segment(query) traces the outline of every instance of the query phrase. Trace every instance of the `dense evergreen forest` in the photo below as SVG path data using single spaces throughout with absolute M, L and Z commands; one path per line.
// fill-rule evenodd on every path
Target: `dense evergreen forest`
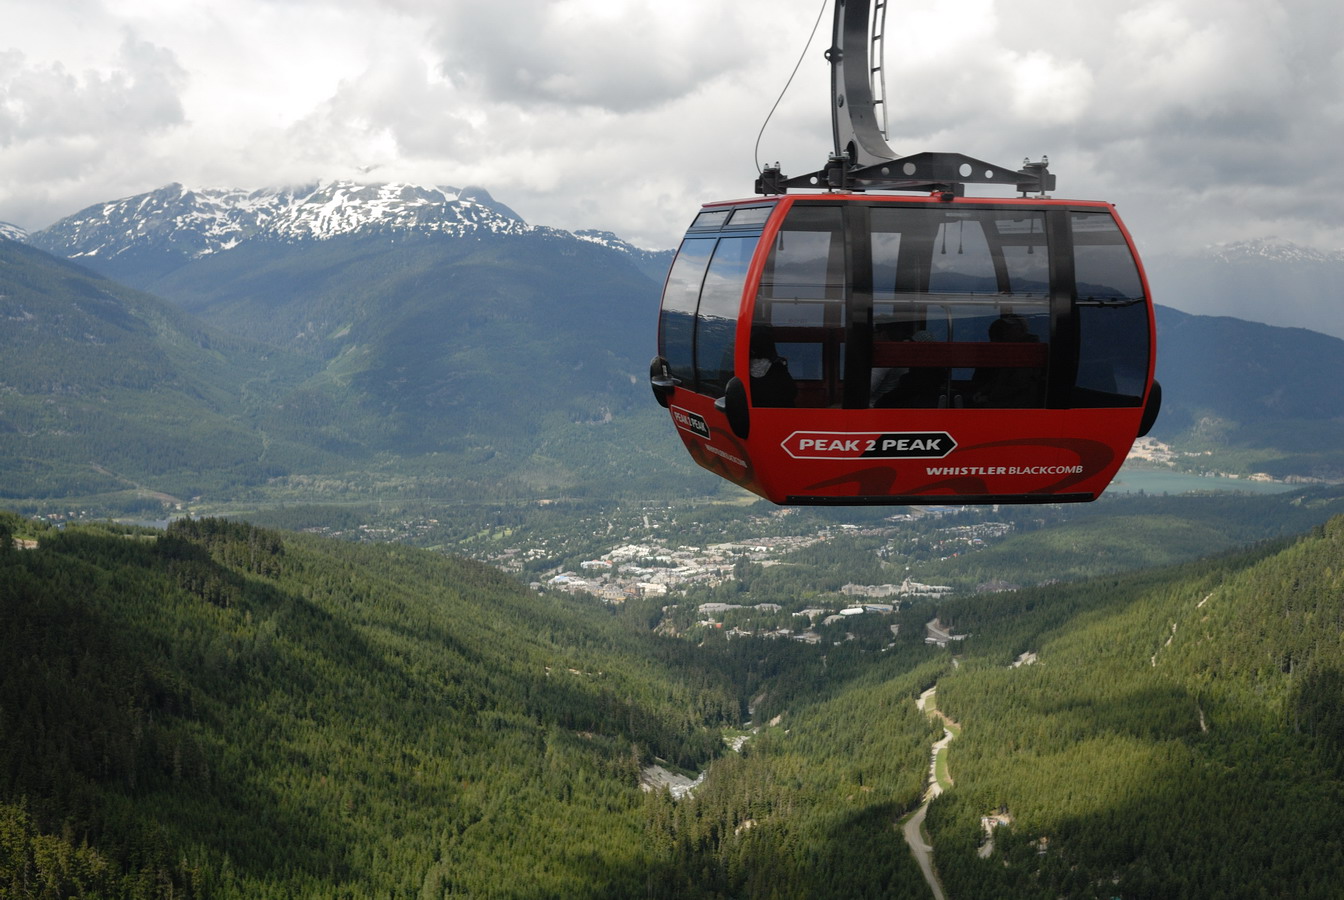
M 1171 570 L 950 602 L 941 611 L 944 622 L 978 635 L 959 666 L 938 680 L 938 704 L 964 727 L 951 752 L 957 787 L 934 802 L 928 818 L 939 865 L 952 897 L 1336 898 L 1344 881 L 1344 832 L 1338 827 L 1344 796 L 1344 520 L 1336 519 L 1297 541 Z M 983 839 L 978 816 L 1005 811 L 1014 824 L 996 832 L 993 853 L 983 860 L 973 851 Z M 1022 653 L 1038 654 L 1033 665 L 1011 666 Z
M 603 611 L 563 600 L 540 602 L 491 569 L 418 551 L 312 540 L 211 520 L 179 523 L 165 533 L 107 527 L 43 532 L 35 550 L 6 549 L 0 559 L 0 822 L 0 893 L 9 896 L 422 896 L 437 889 L 477 896 L 623 896 L 649 863 L 639 769 L 654 756 L 691 769 L 717 753 L 720 729 L 739 718 L 734 688 L 718 670 L 702 668 L 687 644 L 629 633 Z
M 1344 520 L 1254 550 L 1163 570 L 918 604 L 898 612 L 899 636 L 881 648 L 864 640 L 814 645 L 700 633 L 694 643 L 654 632 L 667 611 L 653 601 L 606 606 L 582 595 L 534 594 L 491 567 L 399 545 L 347 543 L 220 520 L 182 520 L 163 530 L 107 525 L 54 528 L 0 513 L 0 895 L 8 897 L 700 897 L 930 897 L 896 824 L 918 805 L 932 745 L 943 729 L 914 706 L 920 692 L 936 684 L 939 707 L 962 725 L 947 755 L 955 785 L 932 803 L 926 824 L 950 898 L 1333 897 L 1344 876 L 1344 636 Z M 653 763 L 705 779 L 688 797 L 640 790 L 641 774 Z M 923 643 L 923 623 L 935 615 L 967 638 L 947 649 Z M 1007 820 L 986 845 L 980 817 L 993 812 Z

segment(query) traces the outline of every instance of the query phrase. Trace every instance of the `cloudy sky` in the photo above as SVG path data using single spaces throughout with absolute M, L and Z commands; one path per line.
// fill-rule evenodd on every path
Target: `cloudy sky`
M 34 231 L 95 202 L 141 193 L 174 181 L 193 187 L 253 188 L 337 178 L 485 187 L 533 224 L 612 230 L 642 247 L 671 248 L 700 201 L 749 195 L 756 174 L 756 136 L 795 65 L 821 8 L 819 0 L 504 0 L 230 0 L 0 0 L 0 219 Z M 1323 250 L 1344 250 L 1344 4 L 1335 0 L 898 0 L 890 4 L 886 63 L 892 145 L 901 153 L 952 149 L 1007 166 L 1048 153 L 1062 195 L 1115 201 L 1146 253 L 1270 236 Z M 821 167 L 829 142 L 829 12 L 761 142 L 759 158 L 794 174 Z

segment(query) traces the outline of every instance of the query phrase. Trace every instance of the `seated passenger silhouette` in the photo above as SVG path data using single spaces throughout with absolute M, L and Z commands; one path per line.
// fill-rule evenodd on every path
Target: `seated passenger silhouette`
M 946 367 L 921 366 L 909 368 L 900 378 L 895 388 L 879 399 L 873 406 L 881 408 L 938 408 L 946 406 L 948 402 L 947 396 L 949 371 Z M 929 342 L 935 340 L 934 336 L 925 329 L 914 333 L 910 340 L 914 342 Z
M 1041 369 L 1032 367 L 982 367 L 977 369 L 972 379 L 972 404 L 978 407 L 991 408 L 1037 408 L 1042 405 L 1043 382 Z M 988 331 L 990 342 L 1036 343 L 1040 339 L 1028 330 L 1027 323 L 1022 317 L 1012 313 L 1004 313 L 990 325 Z
M 792 407 L 797 395 L 797 385 L 788 370 L 787 360 L 777 354 L 775 344 L 767 329 L 756 325 L 752 331 L 750 346 L 750 381 L 752 405 L 758 407 Z
M 900 380 L 909 370 L 905 367 L 874 366 L 871 371 L 870 382 L 869 405 L 874 408 L 881 407 L 883 399 L 896 389 Z M 899 342 L 910 339 L 910 324 L 903 322 L 888 322 L 880 322 L 874 329 L 874 344 L 886 344 Z

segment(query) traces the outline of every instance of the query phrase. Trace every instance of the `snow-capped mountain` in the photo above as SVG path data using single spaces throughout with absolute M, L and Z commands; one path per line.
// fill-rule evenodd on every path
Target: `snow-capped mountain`
M 6 222 L 0 221 L 0 240 L 12 240 L 22 243 L 26 243 L 28 239 L 28 233 L 23 229 Z
M 672 256 L 669 251 L 647 251 L 629 244 L 610 232 L 582 231 L 575 234 L 551 227 L 530 225 L 482 188 L 425 187 L 399 183 L 363 185 L 350 182 L 328 182 L 295 188 L 191 190 L 175 183 L 148 193 L 91 206 L 27 237 L 33 245 L 54 255 L 81 262 L 114 277 L 124 277 L 131 259 L 157 258 L 159 266 L 217 255 L 251 241 L 294 243 L 323 240 L 346 235 L 434 234 L 452 237 L 479 235 L 547 235 L 595 243 L 623 254 L 659 281 Z
M 1223 315 L 1281 326 L 1302 327 L 1344 338 L 1344 251 L 1315 249 L 1272 238 L 1267 238 L 1210 246 L 1191 254 L 1169 255 L 1158 252 L 1144 256 L 1155 301 L 1170 304 L 1188 312 L 1206 315 Z
M 1281 263 L 1344 263 L 1344 250 L 1324 251 L 1270 238 L 1215 245 L 1208 248 L 1205 254 L 1221 262 L 1232 263 L 1258 262 Z
M 132 250 L 173 251 L 191 259 L 228 250 L 249 239 L 320 240 L 351 233 L 430 232 L 458 235 L 483 231 L 506 234 L 526 232 L 533 228 L 482 189 L 428 188 L 405 184 L 362 185 L 348 182 L 332 182 L 295 188 L 269 188 L 250 192 L 237 189 L 192 190 L 175 183 L 149 193 L 91 206 L 31 236 L 32 244 L 51 253 L 73 259 L 96 257 L 106 260 Z

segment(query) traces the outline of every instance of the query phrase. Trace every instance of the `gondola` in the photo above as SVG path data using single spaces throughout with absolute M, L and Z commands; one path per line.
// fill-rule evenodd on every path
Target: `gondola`
M 859 32 L 871 44 L 866 2 L 838 4 L 832 58 L 837 150 L 821 171 L 791 179 L 765 169 L 753 198 L 705 204 L 693 220 L 669 270 L 659 314 L 658 352 L 649 369 L 653 391 L 694 460 L 705 468 L 780 505 L 1038 503 L 1094 500 L 1112 480 L 1136 437 L 1148 433 L 1160 409 L 1160 387 L 1155 381 L 1154 317 L 1146 277 L 1131 237 L 1111 203 L 1050 198 L 1055 181 L 1045 161 L 1010 170 L 957 154 L 933 152 L 898 158 L 866 116 L 872 109 L 868 55 L 847 50 Z M 1020 197 L 966 197 L 966 183 L 1011 184 Z

